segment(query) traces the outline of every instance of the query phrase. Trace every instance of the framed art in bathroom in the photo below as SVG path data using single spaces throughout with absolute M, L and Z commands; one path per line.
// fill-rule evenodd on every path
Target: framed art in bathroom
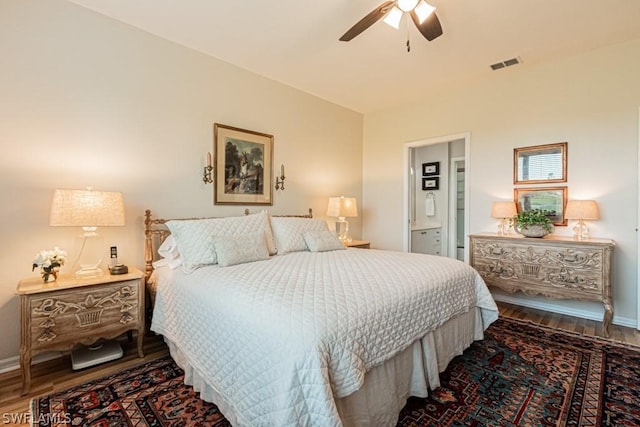
M 439 177 L 431 177 L 427 178 L 422 178 L 422 190 L 428 191 L 429 190 L 438 190 L 439 188 Z
M 435 176 L 439 175 L 439 163 L 441 162 L 431 162 L 427 163 L 423 163 L 422 166 L 422 176 Z

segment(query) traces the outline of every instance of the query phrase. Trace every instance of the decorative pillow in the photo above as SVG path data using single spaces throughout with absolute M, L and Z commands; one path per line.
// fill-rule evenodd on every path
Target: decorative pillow
M 183 259 L 183 271 L 188 274 L 201 266 L 215 264 L 217 259 L 213 244 L 214 238 L 220 236 L 231 236 L 245 234 L 262 233 L 265 239 L 269 253 L 276 253 L 275 246 L 269 225 L 269 220 L 266 211 L 255 214 L 237 217 L 215 218 L 195 220 L 176 220 L 168 221 L 167 225 L 175 239 L 179 251 Z
M 302 234 L 307 247 L 312 252 L 320 252 L 346 249 L 336 235 L 328 230 L 323 231 L 307 231 Z
M 218 263 L 221 267 L 262 260 L 269 258 L 269 253 L 264 233 L 260 232 L 259 233 L 247 234 L 232 236 L 219 236 L 214 239 L 214 245 Z
M 324 220 L 293 217 L 271 217 L 271 224 L 278 255 L 282 255 L 291 252 L 303 251 L 307 248 L 302 234 L 307 231 L 329 231 L 327 223 Z

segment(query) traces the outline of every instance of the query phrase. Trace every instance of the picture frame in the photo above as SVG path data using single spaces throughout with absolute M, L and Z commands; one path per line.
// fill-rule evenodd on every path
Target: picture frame
M 567 182 L 567 142 L 517 148 L 514 149 L 514 185 L 525 184 L 537 184 L 560 183 Z
M 435 176 L 439 175 L 439 166 L 440 162 L 431 162 L 427 163 L 423 163 L 422 166 L 422 176 Z
M 551 211 L 550 217 L 554 225 L 559 226 L 567 226 L 567 221 L 564 217 L 567 202 L 568 190 L 566 186 L 558 187 L 532 188 L 518 188 L 514 189 L 514 200 L 516 207 L 518 213 L 534 209 L 539 209 Z
M 439 177 L 430 177 L 426 178 L 422 178 L 422 190 L 426 191 L 431 190 L 438 190 L 439 188 Z
M 273 171 L 273 150 L 274 136 L 268 134 L 214 123 L 214 165 L 215 171 L 214 194 L 214 205 L 272 205 Z

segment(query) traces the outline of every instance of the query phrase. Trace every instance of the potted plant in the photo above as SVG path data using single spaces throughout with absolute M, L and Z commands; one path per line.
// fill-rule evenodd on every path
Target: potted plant
M 513 219 L 515 231 L 527 237 L 542 237 L 553 232 L 554 228 L 550 215 L 552 215 L 551 211 L 539 209 L 533 209 L 531 210 L 519 212 Z

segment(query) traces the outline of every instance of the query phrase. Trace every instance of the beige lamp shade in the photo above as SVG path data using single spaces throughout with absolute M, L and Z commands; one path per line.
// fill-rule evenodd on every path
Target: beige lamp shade
M 326 215 L 330 217 L 357 217 L 357 202 L 355 198 L 342 196 L 340 197 L 330 197 L 327 211 Z
M 497 201 L 493 203 L 491 214 L 492 218 L 511 218 L 517 215 L 517 212 L 515 204 L 513 201 Z
M 89 190 L 65 190 L 57 189 L 54 193 L 51 209 L 49 222 L 51 226 L 71 226 L 88 227 L 111 226 L 125 226 L 125 220 L 124 207 L 122 193 L 118 192 L 109 192 Z
M 567 204 L 566 210 L 564 215 L 566 219 L 591 220 L 599 220 L 599 210 L 597 202 L 594 200 L 570 200 Z

